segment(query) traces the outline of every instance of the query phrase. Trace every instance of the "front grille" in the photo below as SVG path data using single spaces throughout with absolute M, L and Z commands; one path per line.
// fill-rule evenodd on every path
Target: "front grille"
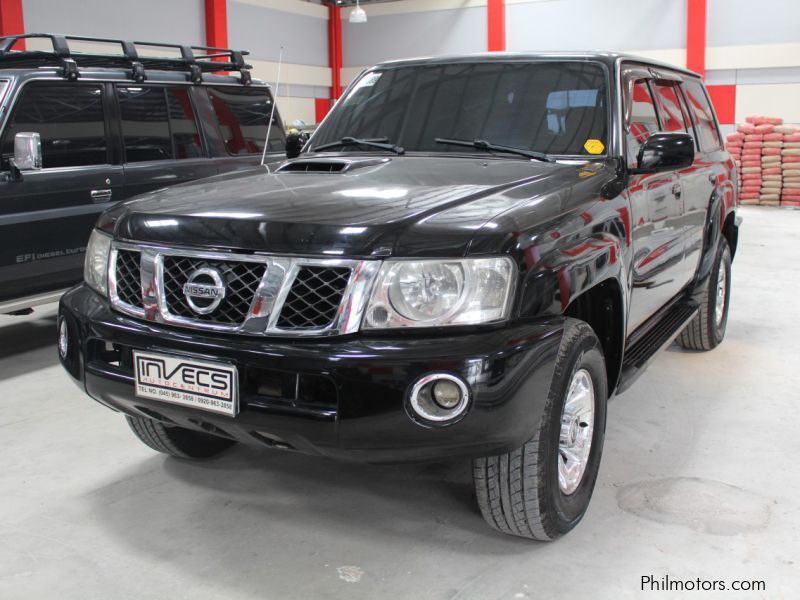
M 117 290 L 117 295 L 120 301 L 131 306 L 138 308 L 143 308 L 141 289 L 141 273 L 140 266 L 141 252 L 121 249 L 118 251 L 115 269 L 115 273 Z
M 314 266 L 307 266 L 300 269 L 282 308 L 277 325 L 281 329 L 322 329 L 329 326 L 334 322 L 350 278 L 350 268 Z
M 166 308 L 171 315 L 206 322 L 227 325 L 241 325 L 247 316 L 259 285 L 266 270 L 266 264 L 261 262 L 223 261 L 165 255 L 163 259 L 163 285 L 166 302 Z M 184 286 L 195 271 L 203 268 L 216 269 L 222 275 L 226 288 L 225 296 L 217 308 L 209 314 L 197 314 L 187 303 L 183 290 Z
M 316 258 L 166 248 L 115 241 L 111 301 L 115 310 L 139 319 L 193 329 L 251 335 L 298 337 L 343 335 L 358 331 L 361 317 L 380 266 L 380 261 L 322 257 Z

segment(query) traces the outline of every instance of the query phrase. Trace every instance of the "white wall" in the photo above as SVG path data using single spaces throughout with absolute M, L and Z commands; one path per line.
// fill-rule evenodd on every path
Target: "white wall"
M 326 8 L 299 0 L 228 0 L 228 42 L 230 47 L 252 52 L 246 59 L 253 65 L 253 76 L 274 85 L 277 74 L 277 63 L 280 47 L 284 45 L 284 61 L 280 91 L 278 95 L 278 106 L 287 125 L 298 119 L 311 123 L 315 122 L 314 97 L 328 98 L 332 72 L 328 67 L 327 30 L 328 12 Z M 123 39 L 205 45 L 205 17 L 203 0 L 23 0 L 23 12 L 26 30 L 30 32 L 51 32 Z M 118 52 L 118 48 L 102 46 L 97 51 Z M 30 47 L 44 47 L 38 42 L 33 42 Z
M 420 12 L 377 13 L 376 6 L 367 5 L 370 15 L 367 23 L 351 25 L 347 19 L 348 11 L 344 11 L 343 26 L 343 62 L 345 67 L 358 67 L 369 66 L 384 61 L 419 56 L 470 53 L 485 51 L 487 33 L 487 20 L 485 7 L 439 10 L 427 10 Z
M 204 0 L 22 0 L 23 14 L 26 31 L 33 33 L 59 33 L 149 41 L 202 45 L 205 41 Z
M 228 0 L 228 39 L 231 46 L 244 48 L 252 52 L 247 61 L 253 65 L 253 76 L 264 80 L 274 86 L 278 73 L 278 61 L 281 47 L 283 47 L 283 63 L 281 71 L 281 85 L 278 94 L 278 107 L 286 124 L 300 120 L 310 124 L 315 122 L 314 97 L 325 98 L 330 96 L 331 71 L 328 65 L 328 11 L 325 7 L 298 0 Z
M 575 51 L 598 50 L 615 51 L 676 49 L 685 47 L 686 31 L 686 0 L 530 0 L 525 2 L 509 3 L 506 8 L 506 22 L 507 50 L 512 51 Z

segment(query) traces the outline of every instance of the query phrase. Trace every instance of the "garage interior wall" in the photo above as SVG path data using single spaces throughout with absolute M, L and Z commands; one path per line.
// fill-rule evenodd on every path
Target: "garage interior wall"
M 248 60 L 253 66 L 253 76 L 274 85 L 280 48 L 284 47 L 282 81 L 278 95 L 280 112 L 287 124 L 299 119 L 309 123 L 315 123 L 315 98 L 330 98 L 331 72 L 328 66 L 327 33 L 328 10 L 323 6 L 298 0 L 227 0 L 227 11 L 228 47 L 249 50 Z M 25 30 L 29 32 L 54 32 L 88 36 L 201 45 L 206 44 L 205 23 L 205 0 L 138 0 L 131 2 L 100 0 L 82 0 L 78 9 L 74 3 L 58 0 L 22 0 Z M 50 48 L 49 42 L 32 41 L 27 45 L 32 49 Z M 119 52 L 119 48 L 107 47 L 108 52 Z M 81 44 L 71 44 L 78 49 L 82 49 Z
M 369 19 L 365 24 L 349 24 L 350 9 L 341 9 L 342 53 L 341 83 L 344 87 L 364 68 L 380 61 L 417 56 L 487 51 L 488 3 L 497 1 L 505 5 L 505 46 L 508 51 L 603 50 L 631 52 L 678 65 L 686 65 L 687 7 L 692 0 L 645 2 L 638 0 L 403 0 L 365 5 Z M 788 123 L 800 122 L 800 3 L 782 0 L 699 0 L 706 8 L 706 78 L 726 134 L 748 114 L 766 114 L 783 117 Z M 228 46 L 250 50 L 255 77 L 274 83 L 280 47 L 284 47 L 284 65 L 278 98 L 284 121 L 314 123 L 331 95 L 332 74 L 328 42 L 328 21 L 331 11 L 321 4 L 302 0 L 226 0 Z M 205 42 L 205 0 L 139 0 L 130 3 L 83 0 L 79 8 L 60 0 L 21 0 L 26 31 L 52 31 L 88 35 L 201 44 Z

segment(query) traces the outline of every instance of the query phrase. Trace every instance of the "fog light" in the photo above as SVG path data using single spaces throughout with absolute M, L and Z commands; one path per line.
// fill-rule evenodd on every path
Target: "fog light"
M 440 380 L 433 384 L 433 398 L 438 405 L 445 409 L 451 409 L 457 406 L 461 399 L 462 393 L 461 389 L 455 382 L 448 380 Z
M 409 398 L 410 416 L 441 424 L 448 424 L 456 421 L 464 415 L 468 407 L 470 398 L 470 390 L 466 383 L 458 377 L 447 373 L 438 373 L 428 375 L 417 380 L 411 388 Z
M 69 347 L 69 337 L 68 328 L 65 320 L 61 319 L 59 326 L 58 343 L 58 348 L 59 354 L 62 360 L 66 359 Z

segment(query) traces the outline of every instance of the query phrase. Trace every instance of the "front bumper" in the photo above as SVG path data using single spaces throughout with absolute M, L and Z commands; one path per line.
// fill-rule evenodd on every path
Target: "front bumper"
M 438 330 L 438 335 L 386 334 L 380 337 L 360 335 L 323 339 L 280 339 L 203 333 L 142 322 L 112 311 L 107 301 L 83 285 L 62 296 L 58 317 L 66 322 L 70 338 L 69 350 L 62 364 L 83 390 L 97 401 L 123 413 L 208 432 L 251 444 L 298 450 L 307 453 L 370 462 L 395 462 L 496 454 L 518 447 L 535 432 L 549 388 L 563 327 L 562 319 L 540 320 L 476 332 Z M 135 397 L 129 353 L 132 348 L 236 363 L 239 372 L 240 412 L 233 418 L 186 407 Z M 440 427 L 421 424 L 410 417 L 407 408 L 409 386 L 419 377 L 432 372 L 450 372 L 463 378 L 472 389 L 472 402 L 466 415 L 456 423 Z

